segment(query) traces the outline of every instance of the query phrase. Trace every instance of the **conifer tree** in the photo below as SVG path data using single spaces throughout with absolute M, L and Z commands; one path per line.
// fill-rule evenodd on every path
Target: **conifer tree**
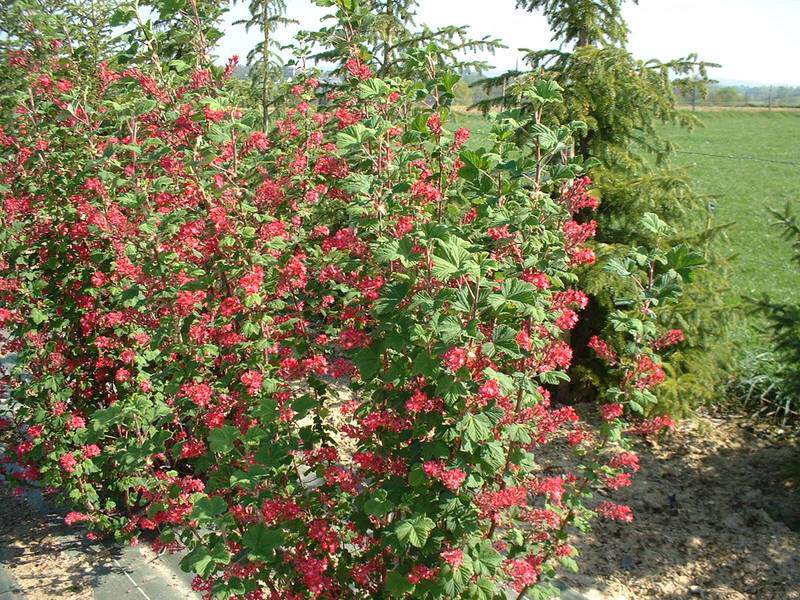
M 454 25 L 438 28 L 416 23 L 419 0 L 315 0 L 318 5 L 336 9 L 327 19 L 330 24 L 313 32 L 304 32 L 303 39 L 317 49 L 310 57 L 317 62 L 334 65 L 333 74 L 338 75 L 343 72 L 345 61 L 357 51 L 356 58 L 371 66 L 379 76 L 416 76 L 427 71 L 483 71 L 489 66 L 485 61 L 465 57 L 476 52 L 487 51 L 492 52 L 503 44 L 487 36 L 479 39 L 470 38 L 468 27 Z
M 273 99 L 275 81 L 282 77 L 282 65 L 272 49 L 278 45 L 274 39 L 273 34 L 277 28 L 297 21 L 286 17 L 286 0 L 251 0 L 249 7 L 250 18 L 236 23 L 243 23 L 248 30 L 253 27 L 258 28 L 262 35 L 260 42 L 248 53 L 247 64 L 251 67 L 250 76 L 261 105 L 262 121 L 262 128 L 266 131 L 269 124 L 269 114 Z
M 791 417 L 797 418 L 800 414 L 800 303 L 765 296 L 755 303 L 758 311 L 766 319 L 767 331 L 782 364 L 776 381 L 772 381 L 770 385 L 784 392 L 781 396 L 779 406 L 775 407 L 784 424 Z M 775 224 L 782 228 L 784 237 L 791 245 L 793 253 L 792 261 L 800 267 L 800 220 L 789 203 L 783 211 L 771 210 Z
M 140 60 L 155 61 L 162 68 L 185 69 L 187 65 L 196 63 L 208 67 L 213 66 L 211 52 L 223 36 L 221 21 L 228 8 L 229 0 L 139 0 L 135 2 L 122 2 L 120 8 L 113 16 L 112 25 L 129 27 L 123 37 L 129 44 L 127 51 L 121 58 L 133 62 Z
M 718 356 L 724 354 L 719 318 L 726 308 L 720 257 L 716 256 L 709 241 L 718 231 L 709 215 L 706 200 L 693 190 L 686 172 L 669 166 L 673 146 L 659 131 L 664 123 L 693 127 L 697 118 L 677 109 L 677 93 L 705 95 L 710 82 L 706 70 L 713 65 L 699 60 L 696 55 L 666 62 L 637 60 L 627 49 L 628 29 L 622 15 L 623 0 L 518 0 L 517 6 L 527 11 L 542 10 L 559 45 L 556 49 L 527 50 L 524 59 L 534 76 L 552 78 L 568 91 L 568 102 L 549 117 L 559 122 L 583 121 L 588 127 L 576 144 L 576 154 L 600 161 L 593 173 L 595 192 L 602 198 L 598 216 L 598 262 L 584 273 L 584 286 L 592 293 L 591 312 L 573 334 L 577 360 L 573 380 L 579 382 L 570 392 L 571 397 L 591 396 L 605 385 L 605 368 L 581 350 L 591 336 L 602 331 L 609 335 L 614 331 L 613 316 L 627 295 L 607 268 L 608 260 L 625 255 L 638 245 L 682 249 L 671 254 L 691 280 L 680 303 L 658 309 L 664 326 L 685 329 L 687 341 L 673 352 L 664 368 L 671 377 L 660 391 L 665 404 L 677 413 L 690 409 L 690 404 L 714 399 L 721 374 Z M 655 213 L 673 226 L 666 234 L 655 237 L 640 225 L 644 213 Z M 525 75 L 517 70 L 480 82 L 488 90 L 496 90 Z M 479 102 L 480 108 L 517 103 L 512 94 Z

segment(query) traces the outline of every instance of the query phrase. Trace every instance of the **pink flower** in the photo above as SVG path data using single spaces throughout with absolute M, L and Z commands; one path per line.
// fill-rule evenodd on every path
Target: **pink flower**
M 445 550 L 441 552 L 441 556 L 443 560 L 451 566 L 454 570 L 459 568 L 463 563 L 464 557 L 462 551 L 458 549 L 451 550 Z
M 239 280 L 239 284 L 244 291 L 248 294 L 254 294 L 258 293 L 262 284 L 264 276 L 264 271 L 262 267 L 257 265 L 251 269 L 249 273 L 243 276 Z
M 195 458 L 204 455 L 206 452 L 206 446 L 202 440 L 193 439 L 189 439 L 182 445 L 180 458 Z
M 601 359 L 612 365 L 618 361 L 618 356 L 610 347 L 607 342 L 606 342 L 595 335 L 590 338 L 588 345 L 597 355 Z
M 440 478 L 444 485 L 451 491 L 456 491 L 460 488 L 467 476 L 461 468 L 455 468 L 446 471 L 441 474 Z
M 445 352 L 442 358 L 444 363 L 451 371 L 456 372 L 462 367 L 466 365 L 467 359 L 467 354 L 466 350 L 462 348 L 454 347 Z
M 362 331 L 352 328 L 343 330 L 339 337 L 339 345 L 346 350 L 352 350 L 369 346 L 370 343 L 370 339 L 368 335 Z
M 487 233 L 492 239 L 497 240 L 508 239 L 513 237 L 513 234 L 508 230 L 508 225 L 504 225 L 500 227 L 491 227 L 487 229 Z
M 85 427 L 85 419 L 77 414 L 72 414 L 66 425 L 68 430 L 76 430 L 81 429 Z
M 550 282 L 548 277 L 545 273 L 527 270 L 522 275 L 522 280 L 532 284 L 539 289 L 548 289 L 550 286 Z
M 99 446 L 95 444 L 90 444 L 82 447 L 82 454 L 84 458 L 89 459 L 99 456 L 101 453 Z
M 639 462 L 639 458 L 634 452 L 623 452 L 611 458 L 609 463 L 611 467 L 619 469 L 627 468 L 636 473 L 640 467 Z
M 528 332 L 523 329 L 517 335 L 515 339 L 518 345 L 526 351 L 530 351 L 532 345 L 532 341 L 530 336 Z
M 411 413 L 429 413 L 442 408 L 442 404 L 441 400 L 430 398 L 423 390 L 416 390 L 410 399 L 406 401 L 405 406 L 406 410 Z
M 181 395 L 189 398 L 198 406 L 202 407 L 207 406 L 211 399 L 213 394 L 213 389 L 209 384 L 203 383 L 187 383 L 182 386 L 180 390 Z
M 604 501 L 599 504 L 596 511 L 602 516 L 608 519 L 624 522 L 633 522 L 634 518 L 631 508 L 625 505 L 616 504 L 608 501 Z
M 670 429 L 675 426 L 675 422 L 667 415 L 662 415 L 643 422 L 630 430 L 632 433 L 646 437 L 660 432 L 665 429 Z
M 489 401 L 500 397 L 501 391 L 499 383 L 493 379 L 489 379 L 479 388 L 478 396 L 480 403 L 485 406 Z
M 421 564 L 416 564 L 411 570 L 408 576 L 409 582 L 415 585 L 424 580 L 430 580 L 435 578 L 438 574 L 438 568 L 431 568 Z
M 368 66 L 358 59 L 353 57 L 347 60 L 345 64 L 345 67 L 352 76 L 362 80 L 370 79 L 373 75 L 372 71 Z
M 516 559 L 507 561 L 504 567 L 511 580 L 511 586 L 515 591 L 520 592 L 531 586 L 537 582 L 541 573 L 541 566 L 542 559 L 538 557 L 531 557 L 526 560 Z
M 458 150 L 462 148 L 470 138 L 471 134 L 470 130 L 462 127 L 457 130 L 454 135 L 454 139 L 453 146 L 454 150 Z
M 611 421 L 623 415 L 623 406 L 618 403 L 608 403 L 610 404 L 601 405 L 600 409 L 603 419 L 607 421 Z
M 604 482 L 607 487 L 612 490 L 617 490 L 626 487 L 630 486 L 632 483 L 632 478 L 630 473 L 622 473 L 615 476 L 608 477 L 604 479 Z
M 67 526 L 71 526 L 76 523 L 88 521 L 92 520 L 92 517 L 90 515 L 83 513 L 72 511 L 67 514 L 64 520 Z
M 59 458 L 59 462 L 61 466 L 66 472 L 70 473 L 74 471 L 76 466 L 77 466 L 78 462 L 72 453 L 68 453 L 63 455 Z
M 263 376 L 259 371 L 253 370 L 249 370 L 243 374 L 240 379 L 242 383 L 247 388 L 249 395 L 256 395 L 261 389 L 263 381 Z
M 449 490 L 454 491 L 458 490 L 461 486 L 466 478 L 466 473 L 458 467 L 447 470 L 442 460 L 436 461 L 426 461 L 423 465 L 423 471 L 430 477 L 440 480 Z
M 433 134 L 438 136 L 441 135 L 443 130 L 442 125 L 441 117 L 438 113 L 434 113 L 428 118 L 427 123 L 427 127 Z

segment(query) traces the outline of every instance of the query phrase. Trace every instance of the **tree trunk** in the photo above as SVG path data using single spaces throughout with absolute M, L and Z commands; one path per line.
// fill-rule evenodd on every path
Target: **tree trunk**
M 267 132 L 269 124 L 269 116 L 268 112 L 269 106 L 269 90 L 270 86 L 269 73 L 269 56 L 270 30 L 269 13 L 267 9 L 267 3 L 263 1 L 262 10 L 262 27 L 263 31 L 262 64 L 263 71 L 262 76 L 261 105 L 262 103 L 262 128 L 264 132 Z
M 389 73 L 391 60 L 392 60 L 392 38 L 391 19 L 393 12 L 393 0 L 386 0 L 385 14 L 387 17 L 387 27 L 386 36 L 384 42 L 384 47 L 383 58 L 381 68 L 381 74 L 385 75 Z

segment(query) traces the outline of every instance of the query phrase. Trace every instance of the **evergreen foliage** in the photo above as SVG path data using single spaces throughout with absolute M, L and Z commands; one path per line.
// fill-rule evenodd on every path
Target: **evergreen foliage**
M 726 308 L 722 258 L 714 254 L 708 241 L 719 232 L 704 198 L 694 191 L 685 172 L 669 165 L 673 147 L 657 130 L 659 124 L 670 123 L 692 128 L 697 118 L 678 109 L 678 93 L 706 95 L 710 63 L 699 61 L 696 55 L 666 62 L 637 60 L 625 47 L 628 31 L 621 12 L 622 0 L 520 0 L 517 5 L 526 11 L 543 10 L 559 48 L 527 51 L 524 59 L 531 72 L 512 71 L 480 82 L 485 91 L 497 89 L 526 76 L 552 78 L 568 91 L 567 102 L 549 115 L 556 122 L 579 120 L 587 124 L 587 132 L 577 141 L 575 152 L 584 158 L 593 157 L 601 163 L 593 171 L 594 193 L 602 199 L 598 213 L 597 264 L 584 270 L 583 285 L 593 294 L 588 316 L 572 335 L 577 357 L 572 398 L 591 397 L 606 388 L 607 367 L 580 352 L 583 342 L 599 332 L 609 335 L 613 328 L 609 318 L 626 292 L 603 268 L 610 259 L 626 255 L 634 246 L 647 245 L 664 249 L 684 247 L 686 260 L 707 268 L 695 270 L 680 302 L 657 309 L 663 326 L 685 330 L 687 342 L 675 349 L 663 366 L 670 376 L 660 393 L 666 407 L 679 415 L 698 403 L 713 401 L 722 375 L 721 359 L 726 353 L 721 315 Z M 668 233 L 656 237 L 640 226 L 644 213 L 653 212 L 672 225 Z M 475 103 L 484 110 L 519 103 L 512 92 Z
M 455 25 L 437 28 L 417 23 L 418 0 L 314 0 L 318 5 L 335 9 L 325 20 L 326 25 L 315 31 L 302 32 L 300 38 L 306 45 L 310 57 L 313 61 L 333 65 L 332 74 L 340 77 L 344 72 L 346 59 L 354 57 L 373 67 L 377 75 L 416 78 L 422 73 L 471 70 L 482 71 L 489 66 L 484 60 L 465 59 L 463 55 L 483 51 L 492 51 L 503 46 L 500 42 L 487 36 L 477 39 L 470 38 L 468 27 Z
M 778 366 L 770 383 L 771 392 L 762 398 L 771 409 L 771 413 L 777 416 L 783 421 L 800 416 L 800 359 L 800 304 L 766 296 L 756 302 L 757 311 L 766 318 L 768 335 L 774 345 Z M 775 217 L 775 224 L 782 228 L 784 238 L 791 243 L 793 251 L 793 261 L 800 267 L 800 221 L 788 203 L 783 211 L 771 210 L 771 214 Z
M 277 44 L 271 35 L 279 27 L 296 22 L 286 17 L 286 0 L 251 0 L 249 6 L 249 18 L 235 24 L 245 24 L 247 30 L 255 26 L 262 32 L 262 38 L 259 42 L 249 53 L 247 57 L 247 64 L 254 91 L 260 102 L 262 117 L 262 129 L 266 131 L 269 123 L 269 112 L 274 100 L 275 88 L 275 82 L 283 78 L 283 64 L 272 50 Z

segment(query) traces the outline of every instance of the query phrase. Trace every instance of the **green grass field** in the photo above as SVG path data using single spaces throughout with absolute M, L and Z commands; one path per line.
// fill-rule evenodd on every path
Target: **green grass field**
M 733 289 L 743 295 L 759 295 L 766 292 L 777 298 L 800 298 L 800 276 L 795 265 L 790 263 L 791 252 L 787 243 L 780 239 L 780 230 L 773 223 L 768 208 L 782 208 L 788 201 L 800 210 L 800 111 L 771 111 L 716 110 L 697 113 L 704 125 L 690 132 L 674 127 L 664 128 L 665 132 L 683 152 L 676 157 L 675 163 L 688 167 L 699 192 L 714 196 L 717 202 L 716 222 L 732 224 L 719 244 L 726 252 L 737 256 L 731 272 Z M 773 162 L 740 158 L 720 158 L 703 154 L 767 159 Z
M 780 230 L 773 224 L 767 208 L 781 208 L 790 200 L 800 213 L 800 111 L 752 111 L 731 109 L 703 111 L 696 113 L 704 125 L 691 132 L 675 127 L 664 127 L 663 131 L 683 151 L 674 158 L 676 164 L 687 167 L 699 191 L 714 197 L 717 206 L 715 219 L 718 224 L 731 224 L 718 243 L 725 253 L 736 257 L 732 264 L 731 281 L 733 292 L 738 296 L 760 295 L 765 292 L 776 298 L 800 299 L 800 276 L 789 260 L 791 254 L 788 244 L 780 238 Z M 473 131 L 473 142 L 480 142 L 487 129 L 487 122 L 478 113 L 457 113 L 454 125 L 468 127 Z M 752 158 L 765 159 L 778 162 L 768 162 Z

